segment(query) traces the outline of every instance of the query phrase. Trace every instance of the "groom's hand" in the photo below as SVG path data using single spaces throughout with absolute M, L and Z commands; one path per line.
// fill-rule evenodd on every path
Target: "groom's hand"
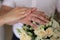
M 24 24 L 30 25 L 34 28 L 38 27 L 37 26 L 37 24 L 33 23 L 35 22 L 39 24 L 40 25 L 45 25 L 48 21 L 49 23 L 48 18 L 44 13 L 45 12 L 37 11 L 36 10 L 34 11 L 28 15 L 24 18 L 19 20 L 18 22 L 20 22 Z M 33 22 L 31 22 L 32 20 Z M 28 13 L 28 12 L 27 11 L 27 13 Z
M 7 13 L 8 14 L 3 15 L 3 18 L 4 22 L 11 25 L 17 23 L 17 21 L 23 19 L 27 16 L 31 14 L 31 12 L 35 11 L 37 9 L 33 8 L 27 8 L 24 7 L 20 8 L 16 8 Z M 27 21 L 27 20 L 26 19 L 26 21 Z M 24 21 L 23 20 L 23 22 L 24 22 Z M 26 23 L 25 22 L 25 24 L 26 24 Z

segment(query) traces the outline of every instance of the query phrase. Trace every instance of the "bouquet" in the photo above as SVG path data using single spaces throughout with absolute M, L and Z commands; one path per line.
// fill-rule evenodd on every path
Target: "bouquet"
M 24 25 L 21 29 L 17 29 L 17 30 L 20 34 L 20 40 L 60 40 L 60 27 L 59 23 L 52 18 L 51 18 L 49 23 L 48 23 L 45 25 L 40 25 L 35 29 L 34 29 L 29 25 L 24 24 Z

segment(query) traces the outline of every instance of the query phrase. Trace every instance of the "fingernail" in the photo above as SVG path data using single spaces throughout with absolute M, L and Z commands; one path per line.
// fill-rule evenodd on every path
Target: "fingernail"
M 41 25 L 40 24 L 36 22 L 37 25 Z
M 33 23 L 32 19 L 31 22 L 32 23 Z
M 25 26 L 26 26 L 26 24 L 22 24 Z

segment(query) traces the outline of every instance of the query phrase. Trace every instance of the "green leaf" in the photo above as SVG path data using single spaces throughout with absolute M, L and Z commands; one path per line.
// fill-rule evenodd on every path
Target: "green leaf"
M 16 28 L 18 29 L 16 29 L 18 33 L 21 33 L 20 29 Z

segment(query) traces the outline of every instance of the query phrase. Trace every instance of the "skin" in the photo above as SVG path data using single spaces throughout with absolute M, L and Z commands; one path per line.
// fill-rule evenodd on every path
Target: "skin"
M 44 24 L 48 22 L 48 19 L 44 13 L 45 12 L 38 11 L 34 8 L 30 8 L 22 7 L 18 7 L 13 9 L 13 8 L 6 6 L 2 6 L 1 10 L 0 11 L 0 15 L 1 13 L 0 18 L 0 25 L 7 24 L 13 25 L 14 24 L 18 22 L 30 25 L 35 28 L 37 27 L 37 25 L 32 23 L 31 24 L 31 20 L 39 23 L 42 24 Z M 37 13 L 38 13 L 38 14 L 37 15 Z M 40 17 L 41 17 L 41 18 L 40 19 Z M 39 21 L 37 21 L 37 20 L 38 20 Z
M 7 14 L 7 12 L 8 12 L 14 8 L 8 7 L 3 5 L 0 10 L 0 25 L 1 27 L 4 23 L 3 20 L 2 15 Z
M 13 8 L 6 6 L 3 5 L 0 10 L 0 16 L 5 14 L 11 10 L 13 9 Z
M 36 11 L 27 16 L 23 19 L 18 22 L 20 22 L 24 23 L 27 22 L 26 24 L 30 25 L 34 28 L 38 27 L 37 26 L 37 25 L 33 23 L 33 25 L 30 21 L 29 23 L 28 21 L 34 20 L 33 21 L 38 23 L 44 25 L 48 22 L 49 22 L 47 16 L 46 18 L 46 14 L 45 16 L 44 13 L 40 11 Z M 42 15 L 42 13 L 43 13 L 43 14 Z M 42 17 L 42 18 L 41 19 L 41 17 Z M 27 18 L 27 21 L 26 20 Z M 23 21 L 24 21 L 25 22 L 23 22 Z

